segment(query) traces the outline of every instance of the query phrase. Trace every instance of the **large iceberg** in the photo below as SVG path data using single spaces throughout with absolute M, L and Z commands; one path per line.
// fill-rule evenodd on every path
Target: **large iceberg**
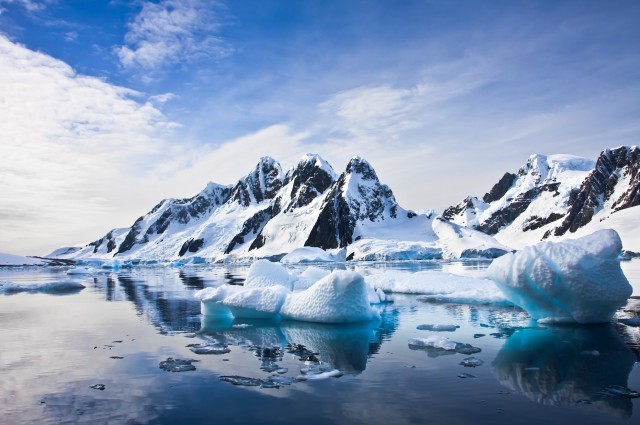
M 598 231 L 582 238 L 555 243 L 551 242 L 542 242 L 525 248 L 515 254 L 510 253 L 493 261 L 488 270 L 488 274 L 512 302 L 522 307 L 535 319 L 550 322 L 602 323 L 610 321 L 617 309 L 623 306 L 633 291 L 621 269 L 618 257 L 622 248 L 621 240 L 615 231 L 607 229 Z
M 203 315 L 211 317 L 261 318 L 284 319 L 323 323 L 347 323 L 368 321 L 379 318 L 379 314 L 370 305 L 385 301 L 384 294 L 377 292 L 365 282 L 363 276 L 356 272 L 342 271 L 327 272 L 317 268 L 310 268 L 297 277 L 290 274 L 282 265 L 264 260 L 258 260 L 252 266 L 244 287 L 228 285 L 206 288 L 196 293 L 195 297 L 201 301 L 201 311 Z

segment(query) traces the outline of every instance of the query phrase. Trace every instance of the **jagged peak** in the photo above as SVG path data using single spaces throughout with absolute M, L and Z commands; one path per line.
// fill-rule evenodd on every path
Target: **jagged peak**
M 374 169 L 369 162 L 360 156 L 353 156 L 350 160 L 346 168 L 345 173 L 348 174 L 357 174 L 361 175 L 364 180 L 378 180 L 377 174 Z
M 308 163 L 315 167 L 323 170 L 327 172 L 334 180 L 337 176 L 332 166 L 324 159 L 318 154 L 312 153 L 305 153 L 301 158 L 297 165 L 292 169 L 297 169 L 304 168 Z

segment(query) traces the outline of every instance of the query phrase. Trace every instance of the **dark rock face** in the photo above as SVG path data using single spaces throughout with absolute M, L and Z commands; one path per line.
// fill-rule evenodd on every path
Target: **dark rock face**
M 291 201 L 286 208 L 285 212 L 307 205 L 317 197 L 326 191 L 334 183 L 334 177 L 325 170 L 319 167 L 312 161 L 303 161 L 298 164 L 296 168 L 286 176 L 283 185 L 285 186 L 292 182 L 292 187 L 290 195 Z
M 442 217 L 448 220 L 452 220 L 455 216 L 459 215 L 466 210 L 474 210 L 475 208 L 473 201 L 474 197 L 466 197 L 462 202 L 457 205 L 448 207 L 443 211 Z
M 265 200 L 273 199 L 278 191 L 283 186 L 282 172 L 280 164 L 271 158 L 263 157 L 253 171 L 238 182 L 231 191 L 230 199 L 245 207 L 249 206 L 253 202 L 259 203 Z
M 516 175 L 507 172 L 503 176 L 492 188 L 490 191 L 483 196 L 483 202 L 489 203 L 499 199 L 503 197 L 513 184 L 517 177 Z
M 570 207 L 566 217 L 560 226 L 553 231 L 556 236 L 564 235 L 567 231 L 573 232 L 590 222 L 594 214 L 605 202 L 609 200 L 615 191 L 620 180 L 624 177 L 629 179 L 629 184 L 620 197 L 612 204 L 612 212 L 635 206 L 640 205 L 640 148 L 635 147 L 620 147 L 615 149 L 603 151 L 598 158 L 595 168 L 585 179 L 578 192 L 572 194 L 570 200 Z
M 115 239 L 114 232 L 113 230 L 106 234 L 103 238 L 96 241 L 87 244 L 94 247 L 93 252 L 94 254 L 98 252 L 99 248 L 106 242 L 107 253 L 111 252 L 115 249 L 117 245 Z
M 249 235 L 255 235 L 259 233 L 272 216 L 272 208 L 270 207 L 258 212 L 244 222 L 241 231 L 236 235 L 233 238 L 223 253 L 228 254 L 238 245 L 245 243 L 245 237 Z M 252 244 L 249 250 L 254 249 Z
M 202 239 L 190 239 L 186 241 L 185 241 L 180 250 L 178 254 L 179 256 L 183 256 L 187 251 L 190 252 L 194 253 L 198 251 L 204 244 L 204 240 Z
M 142 221 L 144 220 L 144 217 L 139 217 L 136 221 L 120 246 L 117 253 L 122 253 L 127 251 L 131 249 L 137 241 L 136 240 L 141 230 Z
M 353 235 L 357 222 L 366 220 L 373 221 L 384 220 L 388 208 L 388 216 L 396 219 L 398 206 L 394 196 L 389 187 L 380 183 L 376 174 L 370 164 L 360 157 L 354 157 L 349 163 L 346 169 L 332 186 L 322 206 L 318 219 L 314 225 L 304 246 L 319 247 L 323 249 L 342 248 L 353 242 Z M 357 188 L 351 185 L 351 179 L 358 181 Z

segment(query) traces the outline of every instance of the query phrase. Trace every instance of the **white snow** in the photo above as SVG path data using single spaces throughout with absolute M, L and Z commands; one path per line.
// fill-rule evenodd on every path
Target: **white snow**
M 339 250 L 334 253 L 326 251 L 320 248 L 312 247 L 301 247 L 293 250 L 282 258 L 280 262 L 285 264 L 306 263 L 331 262 L 341 262 L 345 261 L 345 250 Z
M 508 299 L 525 309 L 534 319 L 555 322 L 598 323 L 610 321 L 616 310 L 625 304 L 632 291 L 631 287 L 621 269 L 618 257 L 622 247 L 621 240 L 614 230 L 602 230 L 578 239 L 559 242 L 543 242 L 525 248 L 514 254 L 510 253 L 493 261 L 487 273 L 503 291 Z
M 331 273 L 330 270 L 324 269 L 317 267 L 313 266 L 309 266 L 299 275 L 295 283 L 295 290 L 301 290 L 306 289 L 312 285 L 316 282 L 327 276 Z
M 279 313 L 284 302 L 289 292 L 288 289 L 280 285 L 275 286 L 251 288 L 235 292 L 225 297 L 220 303 L 229 308 L 235 318 L 273 318 Z
M 281 316 L 286 319 L 325 323 L 343 323 L 367 321 L 379 318 L 379 314 L 371 308 L 367 292 L 367 286 L 362 275 L 356 272 L 348 271 L 335 271 L 303 291 L 289 294 L 286 299 L 280 311 Z
M 500 256 L 507 252 L 512 251 L 512 249 L 500 243 L 491 236 L 486 234 L 445 220 L 440 217 L 436 217 L 432 224 L 433 230 L 439 239 L 437 244 L 441 247 L 443 258 L 448 259 L 488 257 L 492 258 Z
M 0 266 L 12 266 L 35 265 L 42 265 L 47 264 L 43 260 L 35 258 L 21 256 L 5 253 L 0 253 Z
M 277 286 L 282 286 L 289 290 L 293 289 L 293 279 L 289 273 L 281 264 L 262 259 L 254 262 L 250 267 L 244 286 L 246 288 L 263 288 Z
M 489 280 L 456 275 L 437 271 L 424 271 L 412 273 L 397 271 L 388 271 L 383 273 L 366 276 L 367 283 L 386 292 L 393 292 L 425 295 L 420 299 L 434 301 L 480 304 L 498 304 L 507 305 L 511 304 L 493 281 Z

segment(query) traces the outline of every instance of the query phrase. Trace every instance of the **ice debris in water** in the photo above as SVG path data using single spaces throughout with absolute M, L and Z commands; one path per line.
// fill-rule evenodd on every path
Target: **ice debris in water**
M 241 324 L 236 324 L 232 325 L 232 328 L 242 329 L 251 327 L 254 325 L 250 324 L 243 323 Z
M 232 351 L 224 345 L 219 343 L 205 343 L 201 344 L 190 344 L 186 346 L 194 353 L 200 355 L 207 354 L 211 354 L 215 355 L 226 354 Z
M 449 338 L 437 336 L 430 336 L 426 338 L 411 338 L 408 343 L 410 349 L 433 349 L 454 352 L 468 355 L 477 353 L 481 351 L 480 348 L 472 346 L 469 344 L 452 341 Z
M 343 372 L 330 366 L 319 364 L 313 364 L 309 366 L 301 369 L 301 375 L 295 378 L 298 380 L 321 380 L 326 379 L 332 377 L 339 377 L 343 375 Z
M 53 295 L 62 295 L 75 293 L 80 291 L 86 287 L 78 282 L 53 282 L 29 284 L 19 284 L 11 282 L 0 281 L 0 294 L 12 295 L 23 292 L 32 293 L 41 293 Z
M 460 377 L 459 378 L 467 379 L 468 378 L 476 378 L 476 376 L 465 372 L 466 373 L 462 373 L 456 376 Z
M 455 325 L 423 324 L 416 327 L 417 330 L 423 330 L 441 332 L 454 332 L 460 326 Z
M 466 358 L 462 361 L 459 364 L 465 367 L 476 367 L 480 366 L 485 363 L 484 362 L 483 360 L 473 357 L 470 357 Z
M 606 229 L 578 239 L 554 243 L 546 241 L 525 248 L 515 253 L 509 253 L 494 260 L 488 269 L 488 276 L 494 280 L 509 300 L 523 308 L 535 319 L 550 322 L 598 323 L 609 322 L 618 308 L 624 306 L 633 289 L 622 272 L 618 256 L 621 252 L 622 244 L 619 236 L 614 230 Z
M 228 382 L 234 385 L 239 386 L 260 386 L 263 384 L 263 380 L 257 378 L 245 377 L 237 375 L 230 375 L 228 376 L 220 376 L 219 379 L 225 382 Z
M 286 376 L 278 375 L 271 375 L 270 377 L 269 375 L 269 380 L 276 383 L 280 385 L 290 385 L 298 381 L 294 378 Z
M 186 359 L 175 359 L 170 357 L 166 360 L 160 362 L 159 367 L 161 369 L 170 372 L 179 372 L 192 371 L 197 369 L 192 363 L 198 360 Z
M 95 384 L 88 387 L 90 388 L 100 390 L 102 391 L 106 389 L 106 385 L 102 384 Z
M 84 275 L 91 274 L 95 271 L 94 270 L 90 268 L 82 266 L 78 266 L 70 269 L 67 272 L 68 275 Z

